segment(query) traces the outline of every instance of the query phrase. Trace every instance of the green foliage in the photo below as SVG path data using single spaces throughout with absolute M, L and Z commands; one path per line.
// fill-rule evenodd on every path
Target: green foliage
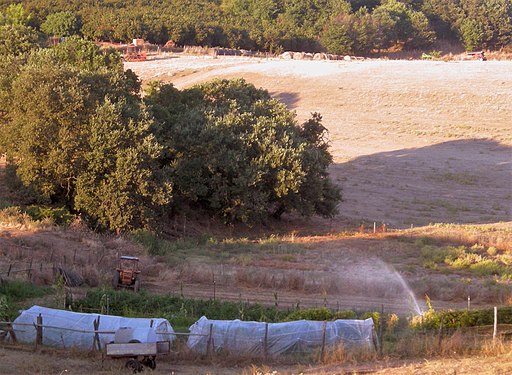
M 26 53 L 35 48 L 39 45 L 40 39 L 38 33 L 32 28 L 28 26 L 16 24 L 7 24 L 0 27 L 0 55 L 6 57 L 4 56 L 12 55 L 17 56 Z
M 104 303 L 105 295 L 109 296 L 109 301 L 110 314 L 131 317 L 162 317 L 168 319 L 175 329 L 182 330 L 187 328 L 202 316 L 206 316 L 210 319 L 229 320 L 238 319 L 248 321 L 277 322 L 307 319 L 305 320 L 329 321 L 337 319 L 357 319 L 357 314 L 352 311 L 343 311 L 335 312 L 326 308 L 299 310 L 292 311 L 288 310 L 280 310 L 275 307 L 269 307 L 243 302 L 226 302 L 215 300 L 202 300 L 149 294 L 144 292 L 134 293 L 127 291 L 114 291 L 102 289 L 97 289 L 88 292 L 85 298 L 74 303 L 72 307 L 75 312 L 84 309 L 96 309 L 100 310 Z M 362 315 L 361 320 L 365 317 L 378 317 L 378 313 L 368 313 Z
M 512 274 L 506 254 L 499 254 L 496 249 L 492 247 L 486 250 L 484 247 L 475 245 L 471 247 L 462 246 L 456 247 L 449 246 L 447 247 L 440 247 L 432 245 L 428 245 L 421 248 L 421 254 L 423 259 L 423 263 L 425 267 L 438 270 L 438 266 L 445 264 L 453 268 L 462 270 L 467 268 L 479 276 L 488 276 L 497 275 L 507 278 Z
M 3 320 L 8 319 L 8 313 L 10 309 L 9 304 L 5 295 L 0 294 L 0 320 Z
M 325 321 L 332 320 L 334 315 L 332 310 L 325 307 L 321 308 L 315 308 L 303 310 L 299 310 L 295 311 L 288 315 L 285 319 L 286 321 L 303 320 L 301 319 L 308 320 Z
M 30 187 L 38 194 L 41 200 L 66 205 L 69 209 L 81 212 L 91 224 L 114 230 L 118 230 L 149 225 L 157 208 L 167 203 L 170 187 L 167 182 L 159 178 L 156 162 L 160 152 L 160 148 L 150 131 L 153 122 L 137 95 L 140 84 L 131 71 L 124 72 L 118 52 L 108 51 L 104 52 L 92 43 L 73 37 L 53 48 L 35 52 L 13 69 L 2 71 L 0 75 L 4 95 L 0 95 L 7 112 L 4 125 L 0 130 L 0 146 L 6 151 L 8 160 L 23 185 Z
M 351 27 L 351 17 L 348 15 L 338 15 L 326 28 L 322 34 L 321 40 L 328 53 L 341 55 L 353 52 L 353 44 L 354 42 L 350 35 Z
M 14 320 L 18 315 L 18 310 L 21 308 L 31 307 L 26 305 L 25 301 L 34 298 L 42 297 L 53 293 L 52 288 L 46 287 L 39 287 L 27 282 L 17 281 L 4 281 L 0 286 L 0 319 L 6 319 Z
M 66 10 L 65 12 L 61 12 L 50 14 L 46 19 L 41 25 L 41 31 L 48 35 L 58 37 L 67 37 L 78 34 L 80 27 L 79 21 L 75 14 Z
M 68 226 L 75 217 L 74 215 L 69 212 L 69 210 L 63 207 L 61 208 L 55 208 L 39 206 L 29 206 L 23 210 L 34 220 L 40 221 L 41 220 L 47 219 L 54 223 L 57 225 Z
M 168 319 L 171 324 L 184 328 L 192 324 L 204 315 L 211 319 L 240 319 L 254 321 L 280 321 L 287 315 L 288 311 L 279 311 L 271 307 L 264 307 L 258 304 L 250 304 L 243 302 L 225 302 L 209 300 L 198 300 L 149 294 L 142 292 L 137 294 L 126 291 L 117 292 L 98 289 L 87 293 L 87 297 L 74 303 L 73 309 L 79 312 L 81 308 L 98 309 L 102 304 L 102 299 L 105 294 L 110 295 L 110 302 L 109 306 L 111 314 L 132 317 L 162 317 Z
M 165 255 L 176 250 L 177 250 L 177 244 L 164 240 L 160 238 L 154 233 L 150 231 L 142 229 L 138 229 L 131 232 L 130 234 L 133 239 L 145 247 L 147 251 L 148 255 L 154 256 L 158 256 Z
M 156 162 L 160 152 L 160 148 L 149 131 L 152 122 L 143 109 L 138 113 L 128 114 L 133 108 L 129 108 L 126 101 L 111 102 L 108 98 L 103 105 L 98 107 L 89 121 L 87 150 L 84 156 L 85 165 L 76 178 L 76 191 L 74 208 L 86 212 L 101 225 L 112 230 L 146 227 L 155 216 L 154 208 L 167 204 L 171 186 L 160 182 L 155 174 Z
M 11 4 L 6 8 L 4 12 L 0 12 L 0 26 L 8 25 L 15 26 L 29 26 L 31 21 L 33 17 L 30 13 L 25 10 L 23 4 L 20 3 L 16 4 Z
M 494 314 L 493 309 L 484 309 L 482 310 L 459 310 L 437 311 L 431 310 L 425 313 L 420 317 L 415 317 L 410 324 L 411 328 L 416 330 L 427 329 L 439 329 L 440 322 L 443 321 L 443 328 L 448 329 L 481 326 L 492 325 L 494 321 Z M 512 307 L 509 307 L 498 308 L 498 320 L 499 324 L 512 324 Z
M 291 313 L 285 317 L 285 321 L 303 320 L 328 321 L 340 319 L 357 319 L 357 314 L 353 311 L 349 310 L 339 311 L 334 311 L 325 307 L 320 308 L 316 308 L 297 310 Z
M 4 12 L 0 12 L 0 55 L 4 58 L 9 55 L 17 56 L 28 52 L 38 46 L 40 42 L 39 34 L 32 26 L 31 28 L 32 15 L 25 10 L 22 4 L 11 4 L 6 8 Z
M 319 214 L 325 216 L 332 216 L 340 199 L 340 191 L 328 178 L 327 169 L 332 159 L 327 149 L 326 129 L 321 125 L 321 117 L 316 114 L 301 127 L 297 126 L 293 114 L 282 104 L 271 98 L 267 92 L 240 80 L 217 80 L 180 92 L 169 85 L 153 85 L 145 98 L 158 122 L 155 132 L 157 139 L 164 148 L 161 159 L 162 166 L 170 169 L 178 203 L 198 206 L 212 213 L 223 217 L 226 222 L 241 221 L 251 223 L 272 215 L 279 217 L 285 212 L 296 211 L 304 215 Z
M 19 302 L 30 298 L 41 297 L 51 293 L 52 292 L 51 288 L 45 287 L 38 287 L 32 284 L 27 282 L 17 281 L 13 280 L 13 281 L 4 282 L 0 287 L 0 294 L 5 295 L 10 302 Z
M 78 33 L 91 40 L 115 41 L 126 42 L 136 37 L 160 44 L 171 40 L 180 45 L 193 45 L 216 46 L 280 52 L 286 50 L 297 50 L 309 52 L 331 51 L 366 54 L 398 44 L 409 49 L 426 48 L 437 38 L 458 38 L 469 49 L 487 47 L 499 48 L 510 43 L 512 23 L 511 3 L 507 0 L 422 0 L 410 1 L 388 0 L 309 0 L 303 1 L 281 0 L 222 0 L 217 1 L 197 0 L 172 0 L 165 2 L 150 0 L 145 2 L 112 0 L 91 3 L 71 0 L 60 6 L 61 12 L 56 13 L 54 8 L 38 0 L 25 0 L 23 5 L 36 15 L 28 14 L 20 4 L 8 6 L 0 18 L 0 22 L 29 26 L 41 25 L 41 30 L 50 35 L 72 35 Z

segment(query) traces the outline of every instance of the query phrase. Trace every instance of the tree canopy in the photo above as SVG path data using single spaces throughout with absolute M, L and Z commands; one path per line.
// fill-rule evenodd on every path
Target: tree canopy
M 170 40 L 179 45 L 200 45 L 262 50 L 269 51 L 298 50 L 308 52 L 339 52 L 367 54 L 372 51 L 398 45 L 406 49 L 429 48 L 435 39 L 451 39 L 463 43 L 467 49 L 486 48 L 500 48 L 512 42 L 512 3 L 508 0 L 311 0 L 304 1 L 282 0 L 172 0 L 164 2 L 153 0 L 142 2 L 133 0 L 85 1 L 72 0 L 64 1 L 25 0 L 24 8 L 14 0 L 7 0 L 0 7 L 0 25 L 7 20 L 26 26 L 39 27 L 41 31 L 52 36 L 62 36 L 78 34 L 93 40 L 125 42 L 134 38 L 142 38 L 154 43 L 163 44 Z
M 161 163 L 172 170 L 175 197 L 179 202 L 197 205 L 208 211 L 219 213 L 227 222 L 238 221 L 251 222 L 272 215 L 279 218 L 284 212 L 298 212 L 305 215 L 319 214 L 325 216 L 332 216 L 341 197 L 339 189 L 328 179 L 327 168 L 331 161 L 325 129 L 321 124 L 321 117 L 315 114 L 305 125 L 298 126 L 292 113 L 282 104 L 271 97 L 266 91 L 240 80 L 217 80 L 179 92 L 170 85 L 155 85 L 147 97 L 148 105 L 153 108 L 158 123 L 157 138 L 164 147 Z
M 36 50 L 26 58 L 18 57 L 16 69 L 2 70 L 1 77 L 2 86 L 1 105 L 6 110 L 1 119 L 0 136 L 1 151 L 5 153 L 21 184 L 31 187 L 36 194 L 33 198 L 44 202 L 63 203 L 73 210 L 83 213 L 90 222 L 113 230 L 142 226 L 150 220 L 153 206 L 165 203 L 167 198 L 167 185 L 159 181 L 151 163 L 156 163 L 160 149 L 149 130 L 152 121 L 137 95 L 140 87 L 132 72 L 124 72 L 119 54 L 112 51 L 104 53 L 92 43 L 74 37 L 52 48 Z
M 217 80 L 180 91 L 170 85 L 153 83 L 143 99 L 140 95 L 140 83 L 133 72 L 124 70 L 119 54 L 112 50 L 100 50 L 95 44 L 76 37 L 69 37 L 62 43 L 50 48 L 34 48 L 28 53 L 7 55 L 0 65 L 0 152 L 6 154 L 10 170 L 14 172 L 11 184 L 26 188 L 27 200 L 63 205 L 80 214 L 93 226 L 115 231 L 152 226 L 158 221 L 182 209 L 197 209 L 230 223 L 240 221 L 252 224 L 273 216 L 278 218 L 286 212 L 329 217 L 335 214 L 341 195 L 340 189 L 329 180 L 327 169 L 332 160 L 328 150 L 327 130 L 321 125 L 321 115 L 315 114 L 303 125 L 296 124 L 295 115 L 263 89 L 258 89 L 243 80 Z

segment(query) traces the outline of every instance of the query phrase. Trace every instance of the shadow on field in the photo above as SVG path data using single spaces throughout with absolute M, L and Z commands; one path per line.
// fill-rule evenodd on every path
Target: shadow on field
M 297 104 L 300 98 L 298 93 L 286 92 L 271 92 L 270 95 L 274 98 L 278 100 L 287 106 L 289 110 L 293 110 L 293 109 L 297 108 Z
M 405 227 L 439 222 L 450 223 L 492 223 L 512 220 L 512 147 L 487 139 L 473 139 L 452 141 L 421 148 L 407 149 L 385 152 L 359 157 L 346 163 L 331 166 L 331 177 L 342 186 L 344 200 L 340 208 L 341 215 L 356 220 L 362 219 L 380 221 L 399 227 Z

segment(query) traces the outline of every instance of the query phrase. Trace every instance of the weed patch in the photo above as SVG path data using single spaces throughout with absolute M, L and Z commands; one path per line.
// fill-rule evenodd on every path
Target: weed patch
M 0 310 L 0 314 L 4 317 L 12 320 L 18 316 L 18 309 L 28 307 L 23 303 L 28 299 L 40 297 L 51 294 L 55 291 L 50 287 L 39 287 L 27 282 L 17 281 L 10 281 L 8 282 L 4 282 L 0 287 Z

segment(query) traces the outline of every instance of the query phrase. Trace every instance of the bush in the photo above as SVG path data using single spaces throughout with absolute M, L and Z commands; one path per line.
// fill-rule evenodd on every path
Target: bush
M 443 322 L 443 327 L 447 329 L 463 328 L 468 327 L 492 325 L 494 321 L 494 316 L 493 309 L 484 309 L 482 310 L 459 310 L 439 311 L 439 312 L 431 310 L 425 313 L 421 316 L 414 317 L 410 324 L 411 328 L 416 330 L 425 329 L 439 329 L 441 319 Z M 501 324 L 512 324 L 512 306 L 501 308 L 498 309 L 498 322 Z
M 470 269 L 477 274 L 481 276 L 499 275 L 502 276 L 511 275 L 512 271 L 509 267 L 499 264 L 495 261 L 490 259 L 486 259 L 476 263 L 470 265 Z
M 152 232 L 147 230 L 140 229 L 131 232 L 131 237 L 137 242 L 144 246 L 146 250 L 148 255 L 154 256 L 158 256 L 165 255 L 170 252 L 177 248 L 167 241 L 160 239 L 156 234 Z
M 40 221 L 46 219 L 50 220 L 53 224 L 67 226 L 72 222 L 76 215 L 71 214 L 68 209 L 64 208 L 55 208 L 39 206 L 29 206 L 24 210 L 33 220 Z

